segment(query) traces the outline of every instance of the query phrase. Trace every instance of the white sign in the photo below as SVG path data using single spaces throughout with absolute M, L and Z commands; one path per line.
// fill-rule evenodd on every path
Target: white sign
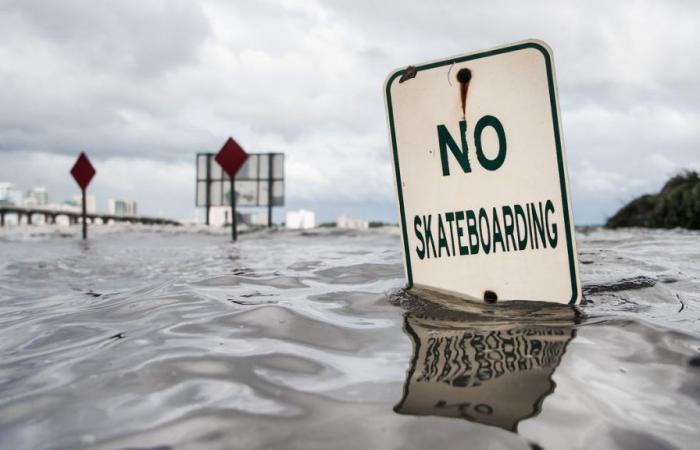
M 534 300 L 576 304 L 581 297 L 574 229 L 551 48 L 541 41 L 526 41 L 499 48 L 399 69 L 390 75 L 385 84 L 387 115 L 393 158 L 408 287 L 426 287 L 478 300 Z

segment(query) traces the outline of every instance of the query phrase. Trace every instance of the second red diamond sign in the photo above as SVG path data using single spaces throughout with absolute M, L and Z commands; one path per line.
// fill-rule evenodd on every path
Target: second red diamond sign
M 230 177 L 230 193 L 231 215 L 232 238 L 233 242 L 237 240 L 237 215 L 236 210 L 235 175 L 243 165 L 248 157 L 248 155 L 242 148 L 233 138 L 229 137 L 215 157 L 215 160 Z
M 216 162 L 218 163 L 229 176 L 233 177 L 243 165 L 248 157 L 248 155 L 233 138 L 229 138 L 219 151 L 215 157 Z
M 96 171 L 87 157 L 83 151 L 79 156 L 75 163 L 70 172 L 73 177 L 81 189 L 81 190 L 85 190 L 92 179 L 95 175 Z
M 84 240 L 87 239 L 87 225 L 86 202 L 86 188 L 94 176 L 96 171 L 87 157 L 84 152 L 81 152 L 70 172 L 73 177 L 81 189 L 82 195 L 82 236 Z

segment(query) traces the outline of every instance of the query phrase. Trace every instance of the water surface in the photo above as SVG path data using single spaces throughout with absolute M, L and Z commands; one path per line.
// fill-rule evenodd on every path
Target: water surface
M 589 231 L 577 234 L 586 304 L 577 309 L 543 304 L 466 305 L 428 292 L 404 292 L 399 237 L 395 231 L 349 232 L 259 232 L 243 235 L 237 244 L 228 243 L 226 231 L 125 227 L 95 227 L 87 244 L 76 240 L 73 233 L 38 228 L 1 232 L 0 246 L 0 448 L 24 449 L 123 448 L 552 448 L 694 448 L 700 435 L 700 234 L 681 231 Z

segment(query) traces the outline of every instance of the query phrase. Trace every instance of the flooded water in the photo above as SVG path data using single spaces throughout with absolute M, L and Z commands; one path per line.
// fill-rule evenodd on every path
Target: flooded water
M 259 232 L 243 235 L 237 244 L 228 243 L 228 232 L 208 233 L 198 229 L 95 228 L 87 244 L 64 232 L 2 231 L 0 244 L 0 449 L 142 448 L 284 448 L 301 449 L 344 448 L 461 448 L 498 449 L 622 448 L 647 449 L 698 448 L 700 414 L 700 233 L 677 231 L 588 231 L 577 234 L 586 304 L 578 308 L 531 303 L 470 304 L 424 292 L 402 292 L 403 272 L 398 233 L 391 230 L 363 232 Z

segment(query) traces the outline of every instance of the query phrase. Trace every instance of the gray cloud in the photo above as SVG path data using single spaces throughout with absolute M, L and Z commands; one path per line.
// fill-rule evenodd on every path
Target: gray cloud
M 282 150 L 288 154 L 288 198 L 291 205 L 317 207 L 324 220 L 344 209 L 355 212 L 364 203 L 374 217 L 395 220 L 394 199 L 381 86 L 386 74 L 396 67 L 533 37 L 545 39 L 554 49 L 576 217 L 579 223 L 600 222 L 624 201 L 643 192 L 656 190 L 670 173 L 681 168 L 700 166 L 698 153 L 700 88 L 697 78 L 700 62 L 695 55 L 700 5 L 691 1 L 644 2 L 481 2 L 331 1 L 327 2 L 285 1 L 231 2 L 225 1 L 0 1 L 0 150 L 0 178 L 27 187 L 29 167 L 16 161 L 29 155 L 38 168 L 69 160 L 85 149 L 100 166 L 100 195 L 137 196 L 147 212 L 191 216 L 193 183 L 187 170 L 197 151 L 216 151 L 227 135 L 233 135 L 250 151 Z M 55 194 L 73 192 L 70 178 L 43 176 Z M 152 171 L 169 194 L 166 199 L 153 186 Z
M 172 68 L 193 61 L 202 42 L 209 34 L 209 24 L 200 5 L 188 0 L 143 2 L 138 0 L 124 0 L 95 3 L 89 0 L 73 0 L 50 2 L 38 0 L 20 0 L 7 3 L 7 8 L 11 14 L 27 27 L 27 31 L 47 40 L 71 57 L 101 71 L 127 73 L 132 76 L 157 76 Z

